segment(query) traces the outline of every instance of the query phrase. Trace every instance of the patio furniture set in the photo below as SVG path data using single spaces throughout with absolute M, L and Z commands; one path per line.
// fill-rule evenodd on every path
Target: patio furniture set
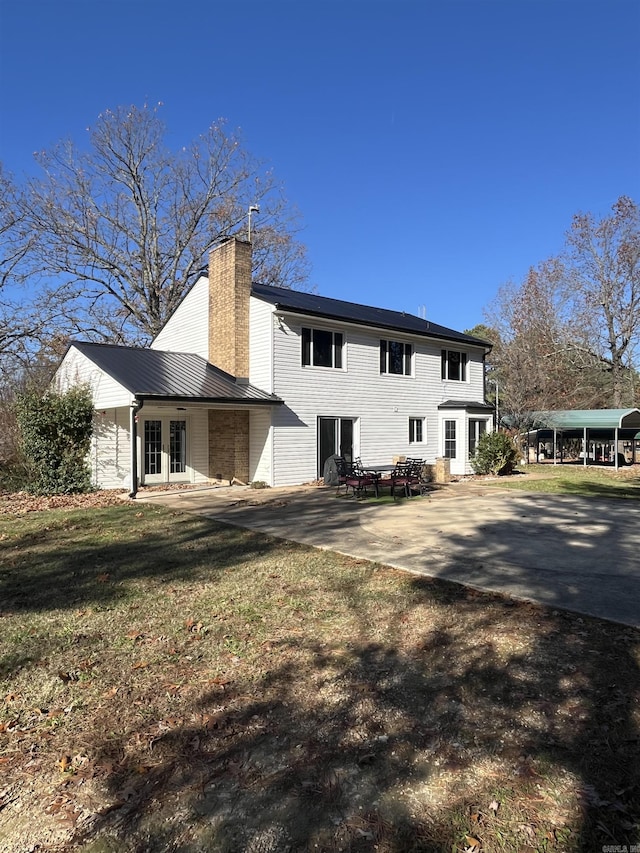
M 379 497 L 382 489 L 389 488 L 391 496 L 395 499 L 398 494 L 408 498 L 414 493 L 421 495 L 425 494 L 429 488 L 429 484 L 424 475 L 425 460 L 409 458 L 393 465 L 363 466 L 360 459 L 355 459 L 349 464 L 344 457 L 334 457 L 338 475 L 338 483 L 336 494 L 340 494 L 340 490 L 343 485 L 345 489 L 344 495 L 349 495 L 349 488 L 355 498 L 361 498 L 366 496 L 369 489 L 373 490 L 375 497 Z

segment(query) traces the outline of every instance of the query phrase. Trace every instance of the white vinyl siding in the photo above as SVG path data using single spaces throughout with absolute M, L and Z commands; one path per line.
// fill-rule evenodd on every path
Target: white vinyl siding
M 130 465 L 131 459 L 129 425 L 129 408 L 122 408 L 101 410 L 94 415 L 94 431 L 91 444 L 90 457 L 91 477 L 93 485 L 102 489 L 130 489 Z
M 380 375 L 380 332 L 332 322 L 322 323 L 314 317 L 313 326 L 344 332 L 344 370 L 317 371 L 311 376 L 300 364 L 301 328 L 309 325 L 309 320 L 288 315 L 274 329 L 274 392 L 285 400 L 286 405 L 274 410 L 273 481 L 275 485 L 287 485 L 313 480 L 317 475 L 317 417 L 354 418 L 354 452 L 367 464 L 391 463 L 394 455 L 412 455 L 407 425 L 416 412 L 425 412 L 421 455 L 430 461 L 443 454 L 439 445 L 440 425 L 438 405 L 452 395 L 447 385 L 455 385 L 459 400 L 461 383 L 443 383 L 441 379 L 441 342 L 421 340 L 395 333 L 386 337 L 413 344 L 413 376 Z M 465 399 L 483 400 L 483 374 L 482 351 L 468 348 L 467 380 L 464 395 Z
M 100 369 L 87 357 L 71 345 L 55 375 L 53 384 L 57 391 L 63 392 L 78 385 L 90 385 L 95 409 L 99 410 L 131 405 L 133 394 Z
M 191 471 L 191 482 L 196 483 L 208 483 L 209 462 L 208 423 L 208 410 L 204 408 L 197 408 L 186 409 L 189 415 L 187 428 L 188 454 Z
M 271 421 L 271 408 L 250 411 L 250 444 L 249 448 L 250 462 L 250 480 L 264 482 L 268 484 L 272 484 L 272 444 Z
M 196 353 L 207 360 L 209 352 L 208 341 L 209 310 L 208 277 L 202 276 L 196 282 L 151 344 L 151 349 L 178 352 Z
M 249 380 L 251 384 L 264 391 L 272 394 L 273 388 L 273 325 L 278 321 L 274 318 L 272 305 L 252 296 L 250 300 L 250 365 Z

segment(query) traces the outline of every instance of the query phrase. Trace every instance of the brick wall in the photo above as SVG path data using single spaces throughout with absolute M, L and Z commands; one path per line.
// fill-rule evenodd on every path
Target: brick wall
M 208 414 L 209 462 L 209 478 L 213 480 L 226 480 L 230 482 L 235 479 L 247 484 L 249 480 L 249 411 L 215 410 L 209 410 Z
M 211 252 L 209 262 L 209 362 L 242 381 L 248 381 L 249 373 L 249 309 L 251 286 L 251 244 L 231 237 Z

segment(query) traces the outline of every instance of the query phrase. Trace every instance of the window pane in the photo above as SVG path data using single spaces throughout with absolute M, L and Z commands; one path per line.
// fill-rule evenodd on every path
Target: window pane
M 387 342 L 384 340 L 380 340 L 380 373 L 387 373 L 387 359 L 386 361 L 387 353 Z
M 411 375 L 411 366 L 412 352 L 412 348 L 411 344 L 405 344 L 404 351 L 405 349 L 405 358 L 404 371 L 405 375 Z
M 162 433 L 160 420 L 146 420 L 144 426 L 144 464 L 145 474 L 150 475 L 162 473 Z
M 311 330 L 307 328 L 302 328 L 302 364 L 306 366 L 311 364 L 310 354 L 311 348 Z
M 423 440 L 423 419 L 419 418 L 409 418 L 409 439 L 410 443 L 421 443 Z
M 342 369 L 342 359 L 343 337 L 342 333 L 334 333 L 334 367 L 338 369 Z
M 454 381 L 460 381 L 461 378 L 460 373 L 460 352 L 450 351 L 448 353 L 448 379 Z
M 332 367 L 332 333 L 328 331 L 313 329 L 313 363 L 315 366 Z
M 184 473 L 186 470 L 186 421 L 182 420 L 170 420 L 170 473 Z
M 456 422 L 452 420 L 447 420 L 445 423 L 445 439 L 444 454 L 445 458 L 456 458 Z
M 404 374 L 404 344 L 394 341 L 388 341 L 388 372 L 391 374 Z

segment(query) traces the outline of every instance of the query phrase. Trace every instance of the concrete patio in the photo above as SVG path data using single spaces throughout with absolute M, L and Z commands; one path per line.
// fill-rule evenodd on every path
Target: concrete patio
M 482 484 L 481 480 L 448 484 L 424 497 L 379 505 L 335 496 L 335 488 L 314 486 L 259 490 L 240 486 L 139 493 L 138 500 L 196 514 L 263 533 L 395 567 L 421 575 L 449 580 L 482 590 L 507 594 L 518 598 L 640 627 L 640 502 L 514 492 Z

